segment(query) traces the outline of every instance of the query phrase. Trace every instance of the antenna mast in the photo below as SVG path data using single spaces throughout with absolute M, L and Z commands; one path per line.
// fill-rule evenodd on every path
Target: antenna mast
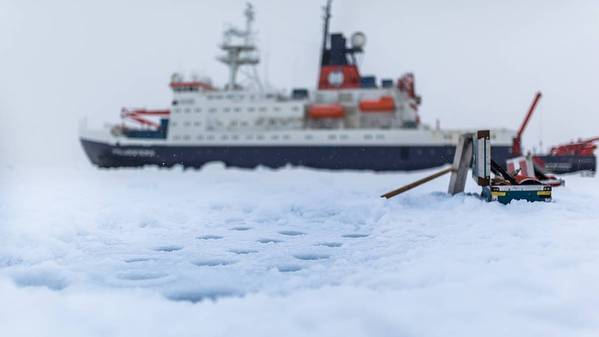
M 332 0 L 327 0 L 327 3 L 325 7 L 323 7 L 324 13 L 323 19 L 324 19 L 323 37 L 322 48 L 322 54 L 321 63 L 323 66 L 326 62 L 325 57 L 327 47 L 327 43 L 329 32 L 329 25 L 331 17 L 331 12 Z
M 226 86 L 226 90 L 234 90 L 242 88 L 237 82 L 237 76 L 241 67 L 246 65 L 250 65 L 254 66 L 258 64 L 260 60 L 257 51 L 258 50 L 254 42 L 252 29 L 252 25 L 255 19 L 255 12 L 252 5 L 248 3 L 244 14 L 246 18 L 246 22 L 245 31 L 232 27 L 224 31 L 223 38 L 223 42 L 220 47 L 226 54 L 217 58 L 229 67 L 229 80 Z M 256 81 L 260 87 L 259 81 Z

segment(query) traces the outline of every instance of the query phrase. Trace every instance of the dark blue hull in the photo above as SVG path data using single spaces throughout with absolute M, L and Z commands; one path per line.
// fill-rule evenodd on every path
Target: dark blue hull
M 103 168 L 126 167 L 139 167 L 149 165 L 168 167 L 179 165 L 184 167 L 199 168 L 210 162 L 221 162 L 230 167 L 251 168 L 262 166 L 277 168 L 288 165 L 327 169 L 368 170 L 381 171 L 399 171 L 418 170 L 441 166 L 453 162 L 455 147 L 447 145 L 441 146 L 118 146 L 81 139 L 81 143 L 89 159 L 96 165 Z M 494 161 L 504 163 L 507 158 L 511 157 L 511 146 L 497 146 L 492 148 Z
M 559 174 L 579 172 L 585 172 L 596 173 L 596 156 L 577 156 L 573 155 L 553 156 L 547 155 L 549 156 L 535 156 L 533 157 L 535 164 L 539 166 L 545 172 Z

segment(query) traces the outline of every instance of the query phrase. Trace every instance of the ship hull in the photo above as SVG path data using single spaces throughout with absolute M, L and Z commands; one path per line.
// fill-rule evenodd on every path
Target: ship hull
M 550 173 L 559 174 L 579 172 L 588 172 L 595 175 L 596 169 L 596 156 L 575 156 L 571 155 L 557 156 L 547 156 L 535 156 L 533 157 L 535 164 L 539 166 L 544 171 Z
M 328 146 L 324 145 L 296 146 L 178 146 L 164 145 L 117 145 L 82 139 L 81 144 L 92 163 L 103 168 L 134 167 L 150 166 L 169 167 L 177 165 L 190 168 L 200 168 L 209 162 L 221 162 L 228 167 L 253 168 L 260 166 L 279 168 L 289 165 L 325 169 L 340 170 L 407 171 L 437 167 L 453 162 L 455 146 L 449 145 L 419 145 L 353 146 Z M 511 156 L 511 147 L 507 146 L 493 146 L 493 157 L 496 162 L 503 163 Z

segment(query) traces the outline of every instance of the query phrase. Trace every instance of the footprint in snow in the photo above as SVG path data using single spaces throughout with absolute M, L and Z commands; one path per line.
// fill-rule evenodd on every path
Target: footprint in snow
M 294 255 L 295 258 L 300 260 L 309 261 L 322 260 L 327 259 L 331 256 L 328 255 L 320 254 L 297 254 L 299 255 Z
M 266 244 L 271 243 L 278 243 L 282 242 L 281 240 L 265 238 L 257 240 L 258 243 Z
M 7 256 L 5 257 L 0 257 L 0 268 L 9 267 L 19 265 L 23 263 L 23 261 L 21 258 L 15 257 Z
M 249 250 L 237 249 L 233 249 L 229 251 L 235 254 L 242 255 L 244 255 L 251 254 L 259 252 L 256 250 Z
M 323 243 L 318 243 L 314 246 L 321 246 L 333 248 L 341 247 L 342 245 L 342 243 L 334 242 L 321 242 Z
M 224 238 L 222 236 L 214 235 L 203 235 L 205 236 L 201 236 L 197 237 L 197 239 L 202 240 L 219 240 Z
M 301 266 L 293 265 L 282 265 L 277 267 L 278 271 L 282 273 L 286 273 L 295 272 L 299 271 L 303 269 Z
M 193 262 L 192 263 L 197 266 L 202 267 L 206 266 L 208 267 L 225 266 L 230 265 L 235 263 L 235 261 L 227 260 L 215 259 L 212 259 L 208 260 L 201 260 Z
M 66 288 L 69 284 L 68 280 L 64 276 L 59 273 L 56 273 L 52 271 L 35 271 L 24 274 L 18 274 L 12 278 L 18 287 L 45 287 L 51 290 L 58 291 Z
M 235 231 L 247 231 L 253 228 L 249 227 L 243 226 L 236 226 L 238 227 L 234 227 L 230 228 L 230 230 Z
M 361 234 L 355 233 L 353 234 L 348 234 L 342 235 L 342 237 L 347 238 L 362 238 L 370 236 L 367 234 Z
M 233 290 L 223 289 L 203 289 L 196 291 L 189 291 L 177 292 L 167 295 L 167 299 L 174 301 L 184 301 L 194 303 L 210 300 L 214 301 L 220 298 L 238 296 L 239 294 Z
M 305 235 L 306 233 L 298 231 L 288 230 L 284 231 L 280 231 L 279 234 L 287 236 L 298 236 Z
M 154 249 L 155 251 L 164 252 L 172 252 L 181 250 L 184 247 L 177 245 L 166 245 L 168 246 L 163 246 L 157 247 Z
M 143 257 L 137 257 L 133 258 L 129 258 L 124 260 L 124 262 L 129 263 L 133 263 L 144 262 L 151 261 L 154 259 Z

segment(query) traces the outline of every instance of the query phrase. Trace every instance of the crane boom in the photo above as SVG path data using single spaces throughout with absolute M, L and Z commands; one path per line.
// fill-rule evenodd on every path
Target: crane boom
M 524 132 L 542 96 L 541 91 L 537 92 L 533 101 L 520 127 L 516 136 L 513 141 L 512 150 L 512 155 L 517 156 L 522 155 L 521 140 Z

